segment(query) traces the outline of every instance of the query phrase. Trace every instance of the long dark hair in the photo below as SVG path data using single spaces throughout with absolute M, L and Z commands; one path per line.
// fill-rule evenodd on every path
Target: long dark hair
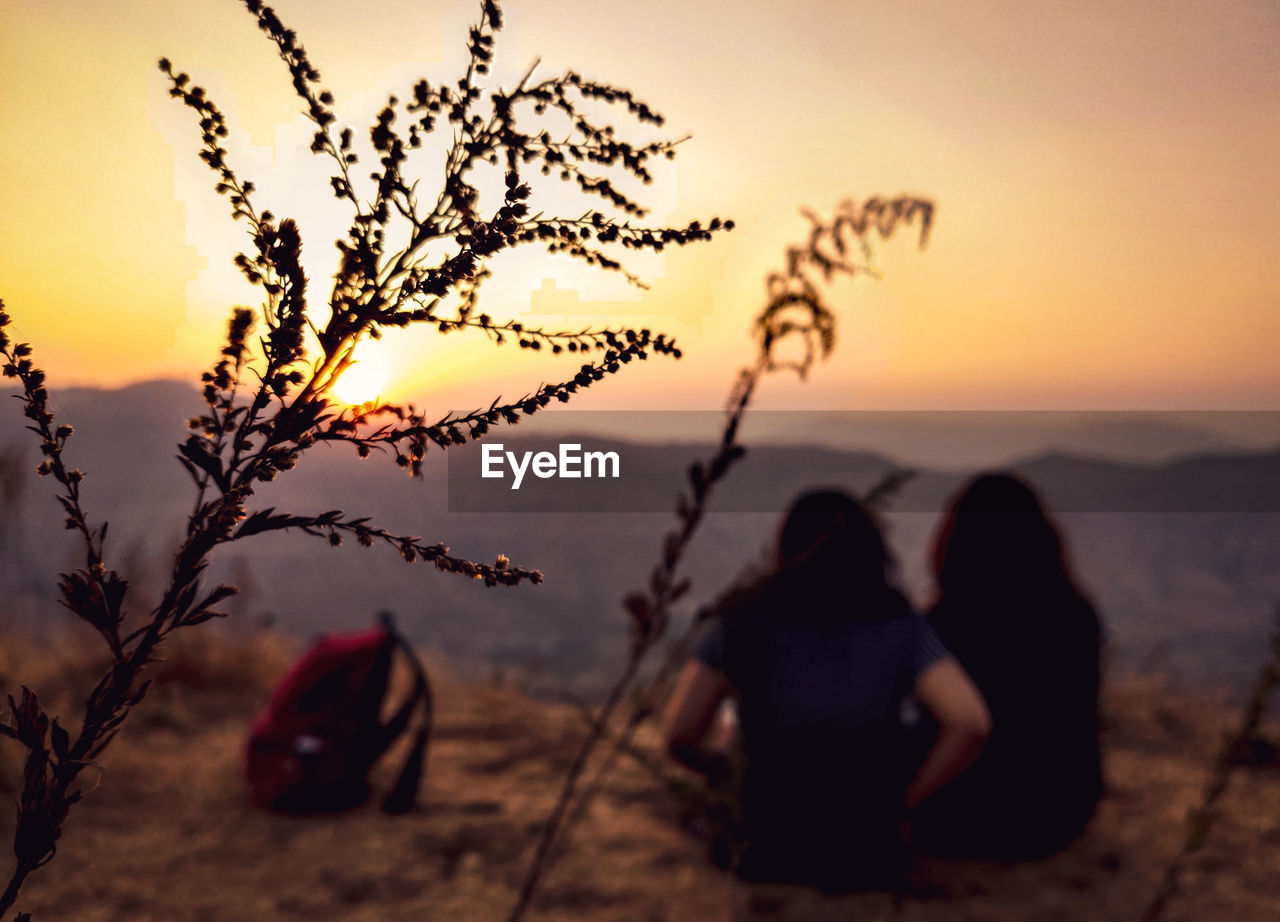
M 978 475 L 954 498 L 934 539 L 932 555 L 933 570 L 940 599 L 974 599 L 1025 598 L 1028 593 L 1039 596 L 1081 597 L 1068 566 L 1062 538 L 1035 491 L 1027 483 L 1010 473 L 994 472 Z
M 789 619 L 805 621 L 827 621 L 884 617 L 909 610 L 905 596 L 894 586 L 896 563 L 872 514 L 846 492 L 836 489 L 821 489 L 801 493 L 792 503 L 779 526 L 773 558 L 762 572 L 757 568 L 745 576 L 705 614 L 730 614 L 743 607 L 765 606 Z

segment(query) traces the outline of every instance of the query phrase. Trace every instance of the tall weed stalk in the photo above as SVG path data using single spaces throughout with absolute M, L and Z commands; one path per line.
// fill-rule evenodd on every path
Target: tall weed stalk
M 712 455 L 689 466 L 687 485 L 677 496 L 674 525 L 661 540 L 658 562 L 651 571 L 648 585 L 625 596 L 622 604 L 629 617 L 631 636 L 627 660 L 592 719 L 541 832 L 508 922 L 520 922 L 592 801 L 598 795 L 618 753 L 630 752 L 633 733 L 653 711 L 663 675 L 638 697 L 593 782 L 580 791 L 579 786 L 597 746 L 606 738 L 611 720 L 632 689 L 642 665 L 668 631 L 672 608 L 691 588 L 690 579 L 681 576 L 681 565 L 691 542 L 706 515 L 717 486 L 746 453 L 738 431 L 761 378 L 772 372 L 792 371 L 804 378 L 816 362 L 829 357 L 836 343 L 837 318 L 822 293 L 837 277 L 876 273 L 871 264 L 873 234 L 888 239 L 902 224 L 919 224 L 919 246 L 926 246 L 935 211 L 933 202 L 910 196 L 895 198 L 871 198 L 860 204 L 844 201 L 829 220 L 805 210 L 811 228 L 806 242 L 786 248 L 783 268 L 766 276 L 766 302 L 753 325 L 757 352 L 752 362 L 740 371 L 731 389 L 719 441 Z M 874 502 L 895 488 L 903 474 L 895 474 L 871 491 Z
M 1205 847 L 1218 816 L 1217 805 L 1228 790 L 1232 776 L 1242 762 L 1251 741 L 1256 737 L 1271 696 L 1280 684 L 1280 604 L 1274 611 L 1269 658 L 1260 668 L 1243 708 L 1239 724 L 1224 734 L 1199 801 L 1188 813 L 1185 835 L 1181 848 L 1167 866 L 1158 888 L 1141 916 L 1142 922 L 1154 922 L 1163 916 L 1169 904 L 1180 894 L 1183 874 L 1190 860 Z

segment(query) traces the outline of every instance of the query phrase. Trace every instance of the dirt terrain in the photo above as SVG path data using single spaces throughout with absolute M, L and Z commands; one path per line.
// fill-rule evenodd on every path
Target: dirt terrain
M 457 682 L 436 666 L 439 713 L 419 810 L 403 817 L 385 817 L 374 804 L 329 818 L 291 818 L 264 813 L 247 804 L 240 771 L 245 726 L 294 652 L 289 642 L 267 634 L 242 642 L 212 641 L 171 651 L 152 693 L 107 754 L 100 784 L 73 813 L 55 862 L 32 877 L 19 903 L 38 922 L 277 920 L 501 920 L 506 917 L 538 830 L 584 727 L 576 709 L 533 701 L 514 690 Z M 910 895 L 895 908 L 876 895 L 842 905 L 837 917 L 919 920 L 1130 920 L 1137 919 L 1183 835 L 1183 817 L 1198 797 L 1219 736 L 1236 714 L 1215 696 L 1171 695 L 1151 682 L 1118 682 L 1106 697 L 1108 795 L 1088 835 L 1063 854 L 1042 862 L 1013 867 L 919 860 Z M 537 902 L 531 918 L 551 920 L 730 920 L 750 906 L 767 916 L 769 895 L 753 894 L 707 862 L 704 845 L 690 832 L 687 813 L 646 770 L 627 762 L 598 802 Z M 1245 922 L 1280 919 L 1280 765 L 1238 770 L 1206 849 L 1197 855 L 1166 918 Z M 11 691 L 19 678 L 35 684 L 47 700 L 69 707 L 86 659 L 80 652 L 42 649 L 12 639 L 0 646 L 0 686 Z M 0 750 L 0 795 L 12 799 L 20 755 L 8 740 Z M 0 814 L 0 836 L 11 834 L 12 811 Z M 387 786 L 391 768 L 374 779 Z

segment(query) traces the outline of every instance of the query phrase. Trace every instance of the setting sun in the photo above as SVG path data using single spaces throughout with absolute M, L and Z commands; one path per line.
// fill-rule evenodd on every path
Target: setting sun
M 389 353 L 385 342 L 378 340 L 365 340 L 356 347 L 354 364 L 347 368 L 332 388 L 332 395 L 342 402 L 355 406 L 373 401 L 380 397 L 390 380 L 391 369 Z

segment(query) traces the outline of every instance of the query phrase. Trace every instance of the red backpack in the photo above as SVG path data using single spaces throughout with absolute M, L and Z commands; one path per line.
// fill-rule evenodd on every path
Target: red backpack
M 407 812 L 415 805 L 432 724 L 433 700 L 427 674 L 409 644 L 395 630 L 389 615 L 382 615 L 380 626 L 359 632 L 323 635 L 279 683 L 267 708 L 252 727 L 247 746 L 246 775 L 254 804 L 292 814 L 341 810 L 365 802 L 370 792 L 368 777 L 376 761 L 408 730 L 415 708 L 421 703 L 422 716 L 398 780 L 381 805 L 389 813 Z M 382 717 L 395 650 L 403 651 L 415 678 L 412 692 L 384 723 Z

